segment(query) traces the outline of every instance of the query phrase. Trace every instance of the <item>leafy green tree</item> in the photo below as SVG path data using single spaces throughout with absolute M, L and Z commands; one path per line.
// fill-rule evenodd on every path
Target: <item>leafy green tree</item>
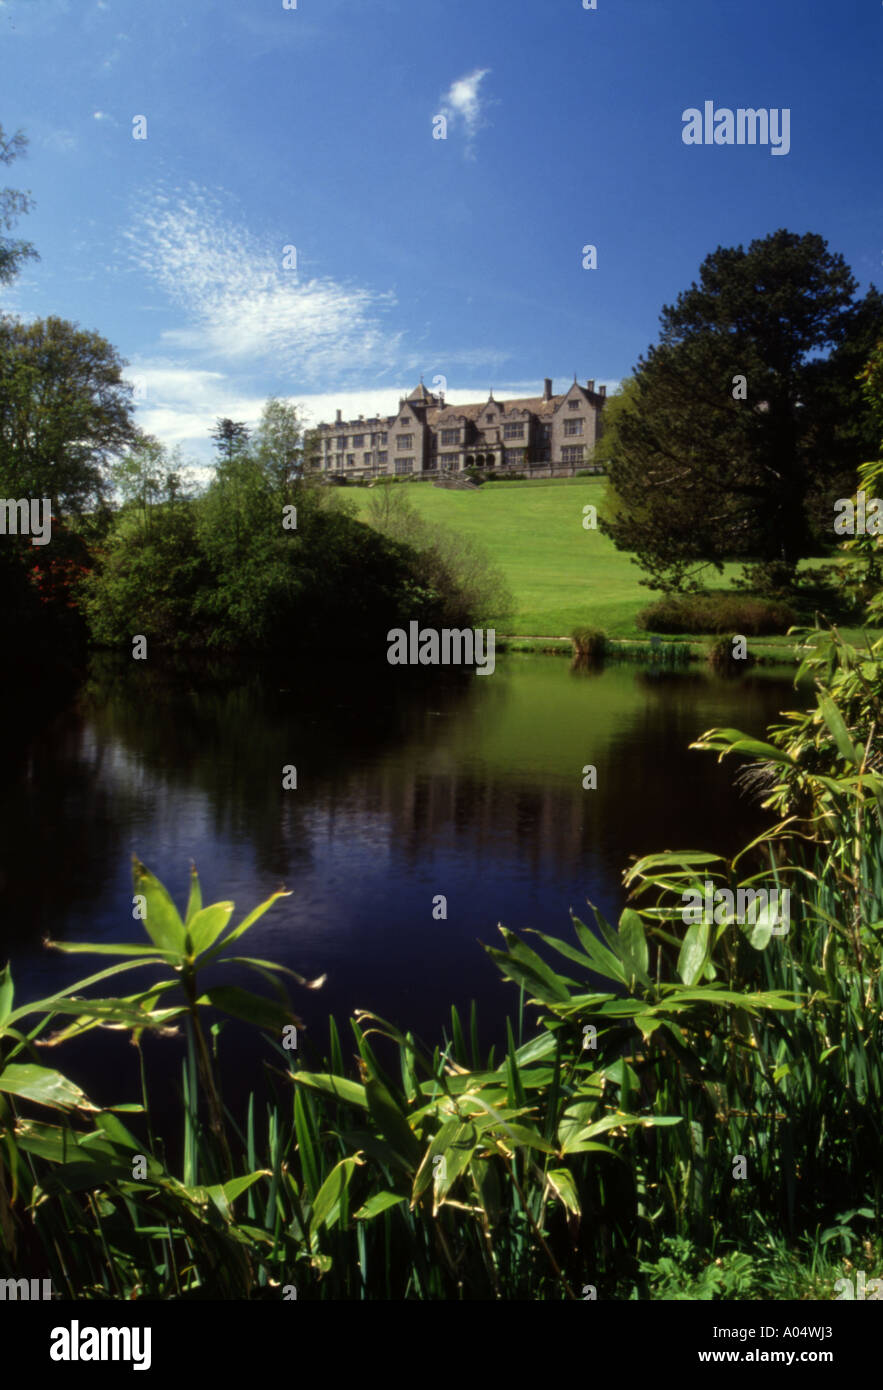
M 303 434 L 296 407 L 272 396 L 266 402 L 252 441 L 252 451 L 264 472 L 276 485 L 284 490 L 301 475 L 303 464 Z
M 718 248 L 700 266 L 700 279 L 661 312 L 661 341 L 640 359 L 626 398 L 606 420 L 610 499 L 599 524 L 619 548 L 633 552 L 654 588 L 695 587 L 703 569 L 733 558 L 777 563 L 788 576 L 813 545 L 809 497 L 826 476 L 860 462 L 864 424 L 853 438 L 833 425 L 828 383 L 843 382 L 852 345 L 863 342 L 875 323 L 883 328 L 883 302 L 873 287 L 864 301 L 855 302 L 856 283 L 841 256 L 830 253 L 822 237 L 780 230 L 748 247 Z
M 124 510 L 114 520 L 112 533 L 97 553 L 97 568 L 82 581 L 81 594 L 92 640 L 100 645 L 129 650 L 132 637 L 139 633 L 171 650 L 199 651 L 209 645 L 209 629 L 198 618 L 198 599 L 211 585 L 211 571 L 198 547 L 195 510 L 192 501 L 168 496 L 151 507 L 149 517 L 136 505 Z
M 25 324 L 7 315 L 0 317 L 0 494 L 10 496 L 50 497 L 56 514 L 80 513 L 99 504 L 107 492 L 109 463 L 136 439 L 131 386 L 122 379 L 124 363 L 113 346 L 101 336 L 55 316 Z
M 0 284 L 10 283 L 19 272 L 23 263 L 29 259 L 40 259 L 32 243 L 0 235 Z M 7 187 L 0 190 L 0 225 L 6 231 L 12 231 L 20 216 L 29 212 L 33 205 L 29 194 Z M 27 140 L 20 130 L 12 135 L 7 135 L 0 124 L 0 163 L 9 165 L 26 152 Z
M 214 479 L 196 505 L 197 540 L 213 576 L 213 586 L 201 596 L 200 609 L 211 621 L 217 644 L 263 646 L 291 600 L 297 580 L 291 562 L 292 546 L 297 547 L 298 537 L 283 528 L 285 498 L 274 477 L 251 452 L 240 452 L 221 462 Z
M 216 422 L 216 428 L 210 433 L 221 456 L 229 460 L 247 445 L 249 437 L 249 430 L 244 422 L 237 422 L 227 417 L 219 417 Z
M 139 430 L 130 448 L 120 457 L 112 461 L 109 468 L 109 479 L 116 495 L 123 508 L 137 508 L 140 514 L 142 527 L 147 531 L 157 524 L 157 506 L 162 501 L 174 502 L 188 496 L 192 486 L 178 447 L 170 450 L 157 439 Z

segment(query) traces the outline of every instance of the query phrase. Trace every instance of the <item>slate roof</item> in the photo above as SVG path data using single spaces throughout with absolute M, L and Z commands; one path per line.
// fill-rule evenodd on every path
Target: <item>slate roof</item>
M 491 404 L 495 406 L 501 418 L 514 411 L 518 414 L 529 413 L 538 417 L 547 419 L 553 416 L 573 388 L 564 393 L 552 396 L 548 400 L 543 397 L 519 398 L 503 401 L 490 398 L 482 402 L 459 405 L 447 404 L 443 406 L 438 404 L 438 397 L 428 392 L 422 382 L 406 399 L 409 404 L 425 409 L 425 422 L 432 427 L 441 427 L 465 419 L 476 423 Z M 321 424 L 319 428 L 333 431 L 346 429 L 349 433 L 358 425 L 375 425 L 390 430 L 399 418 L 397 414 L 358 421 L 342 421 L 331 424 Z M 590 398 L 600 399 L 599 393 L 588 391 L 587 387 L 580 386 L 581 393 Z
M 564 399 L 565 395 L 556 395 L 547 400 L 542 397 L 532 398 L 519 398 L 508 401 L 493 401 L 501 418 L 514 410 L 519 413 L 527 412 L 542 417 L 551 417 Z M 476 422 L 488 408 L 490 402 L 486 401 L 478 404 L 448 405 L 442 408 L 429 408 L 426 413 L 427 424 L 440 426 L 464 418 Z
M 437 403 L 438 398 L 427 390 L 422 382 L 410 393 L 406 399 L 410 402 L 415 402 L 423 404 L 433 403 Z

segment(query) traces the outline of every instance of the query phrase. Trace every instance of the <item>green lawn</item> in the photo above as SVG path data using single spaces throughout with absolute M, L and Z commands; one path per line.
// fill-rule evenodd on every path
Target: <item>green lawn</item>
M 515 597 L 515 609 L 511 619 L 494 624 L 501 635 L 567 637 L 576 625 L 602 628 L 611 638 L 645 636 L 635 625 L 635 615 L 657 595 L 638 583 L 642 572 L 599 531 L 583 529 L 583 506 L 590 503 L 599 509 L 606 480 L 599 478 L 488 483 L 476 491 L 445 490 L 427 483 L 398 485 L 426 518 L 476 537 L 504 572 Z M 709 574 L 709 588 L 728 588 L 741 571 L 741 564 L 728 564 L 723 575 Z M 346 494 L 363 513 L 367 504 L 367 489 L 352 489 Z M 759 645 L 780 645 L 784 639 L 764 639 Z

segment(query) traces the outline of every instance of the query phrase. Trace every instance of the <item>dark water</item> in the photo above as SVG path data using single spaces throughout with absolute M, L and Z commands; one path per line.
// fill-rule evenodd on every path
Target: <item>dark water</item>
M 737 762 L 687 750 L 690 741 L 715 724 L 761 734 L 778 711 L 805 703 L 785 677 L 758 673 L 733 682 L 699 672 L 672 676 L 616 665 L 600 673 L 572 673 L 566 658 L 514 655 L 499 658 L 493 677 L 459 679 L 397 667 L 380 680 L 353 669 L 309 669 L 224 690 L 191 690 L 131 671 L 103 675 L 37 736 L 10 747 L 0 809 L 0 956 L 10 956 L 19 1001 L 41 995 L 108 962 L 90 957 L 65 957 L 42 948 L 43 937 L 103 942 L 143 940 L 141 925 L 132 919 L 131 855 L 135 851 L 184 906 L 190 859 L 199 867 L 205 901 L 235 900 L 234 922 L 282 883 L 291 890 L 239 945 L 241 950 L 329 980 L 321 993 L 294 992 L 294 1004 L 321 1043 L 330 1011 L 343 1023 L 354 1007 L 368 1008 L 435 1041 L 450 1018 L 450 1005 L 477 1001 L 486 1036 L 498 1036 L 504 1012 L 516 999 L 478 943 L 494 943 L 497 924 L 569 935 L 569 908 L 584 916 L 588 897 L 614 918 L 624 902 L 620 878 L 632 855 L 665 849 L 700 848 L 732 853 L 764 825 L 763 813 L 732 789 Z M 104 1032 L 81 1044 L 75 1061 L 102 1103 L 135 1098 L 133 1050 Z M 151 1043 L 159 1067 L 179 1068 L 177 1043 Z M 233 1029 L 244 1072 L 252 1073 L 255 1058 Z M 583 765 L 597 767 L 597 790 L 582 790 Z M 283 790 L 283 766 L 297 766 L 297 790 Z M 447 920 L 432 917 L 437 894 L 447 898 Z M 119 989 L 133 991 L 139 978 L 123 975 Z

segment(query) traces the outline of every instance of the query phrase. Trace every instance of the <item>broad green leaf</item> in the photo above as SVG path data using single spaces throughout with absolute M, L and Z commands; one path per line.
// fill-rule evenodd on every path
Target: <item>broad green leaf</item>
M 532 982 L 530 986 L 540 999 L 551 1002 L 567 1002 L 570 997 L 569 991 L 559 975 L 535 952 L 513 933 L 500 925 L 500 931 L 504 939 L 511 961 L 517 961 L 528 980 Z
M 829 696 L 819 693 L 817 699 L 819 709 L 833 737 L 839 753 L 847 761 L 860 767 L 861 759 L 851 739 L 840 711 L 835 703 Z
M 554 950 L 579 965 L 584 969 L 590 968 L 591 962 L 584 952 L 557 938 L 533 929 L 529 929 Z
M 502 1134 L 517 1145 L 548 1153 L 554 1153 L 556 1148 L 534 1130 L 517 1123 L 504 1122 L 500 1127 Z
M 444 1166 L 437 1165 L 434 1175 L 433 1213 L 436 1214 L 459 1176 L 470 1167 L 477 1145 L 475 1127 L 469 1124 L 462 1126 L 452 1145 L 448 1146 L 443 1152 Z
M 234 956 L 225 956 L 225 964 L 244 964 L 258 969 L 262 972 L 270 972 L 276 974 L 286 974 L 296 981 L 301 987 L 311 990 L 315 990 L 321 988 L 328 978 L 325 974 L 310 980 L 288 967 L 261 958 Z M 277 988 L 279 982 L 271 981 Z
M 774 903 L 766 901 L 756 916 L 756 920 L 750 927 L 748 938 L 752 947 L 758 950 L 766 949 L 772 937 L 774 928 L 778 928 L 781 909 L 778 900 Z M 777 931 L 777 935 L 782 935 L 781 931 Z
M 709 924 L 703 921 L 689 926 L 684 938 L 678 960 L 677 969 L 683 983 L 688 986 L 694 986 L 703 973 L 708 952 Z
M 321 1226 L 334 1227 L 338 1218 L 341 1198 L 351 1179 L 353 1170 L 359 1161 L 355 1158 L 345 1158 L 334 1167 L 317 1192 L 313 1205 L 310 1223 L 311 1234 L 315 1235 Z
M 0 1072 L 0 1091 L 53 1108 L 64 1109 L 80 1108 L 92 1110 L 97 1109 L 87 1098 L 82 1090 L 67 1078 L 57 1071 L 33 1064 L 22 1065 L 9 1063 Z
M 358 1107 L 363 1110 L 368 1110 L 368 1102 L 364 1085 L 358 1084 L 339 1076 L 326 1074 L 315 1074 L 303 1071 L 299 1071 L 293 1074 L 293 1080 L 299 1084 L 331 1095 L 344 1104 Z
M 204 966 L 214 960 L 225 951 L 228 946 L 238 939 L 279 899 L 291 895 L 288 890 L 279 890 L 251 911 L 240 924 L 210 950 L 202 964 Z
M 407 1197 L 388 1191 L 381 1191 L 372 1195 L 359 1210 L 354 1213 L 354 1220 L 368 1220 L 372 1219 L 393 1206 L 407 1202 Z
M 572 1175 L 568 1169 L 560 1168 L 549 1171 L 546 1176 L 547 1182 L 552 1192 L 563 1204 L 568 1211 L 577 1216 L 581 1216 L 581 1209 L 578 1196 Z
M 642 878 L 647 876 L 648 870 L 663 867 L 672 867 L 688 871 L 691 866 L 706 865 L 715 862 L 722 862 L 722 856 L 703 851 L 688 851 L 665 851 L 645 856 L 637 861 L 628 872 L 627 878 Z
M 434 1135 L 418 1168 L 413 1181 L 410 1203 L 412 1210 L 420 1198 L 433 1182 L 435 1176 L 434 1159 L 445 1156 L 447 1151 L 454 1143 L 456 1138 L 467 1132 L 474 1136 L 473 1126 L 463 1123 L 458 1116 L 445 1121 Z
M 180 958 L 176 951 L 166 951 L 158 948 L 141 945 L 47 941 L 49 948 L 70 954 L 94 954 L 127 957 L 125 956 L 135 956 L 143 958 L 143 963 L 154 963 L 156 959 L 162 959 L 175 964 Z
M 268 999 L 236 986 L 212 986 L 197 1001 L 199 1005 L 211 1004 L 234 1017 L 271 1032 L 279 1032 L 288 1025 L 303 1027 L 302 1022 L 286 1007 L 277 1001 Z
M 651 982 L 647 973 L 648 965 L 648 947 L 642 921 L 638 913 L 628 908 L 621 913 L 619 924 L 619 945 L 624 961 L 632 975 L 636 976 L 641 983 L 649 987 Z
M 77 1016 L 72 1021 L 46 1038 L 43 1045 L 55 1046 L 98 1027 L 120 1030 L 124 1029 L 139 1032 L 145 1029 L 168 1029 L 173 1021 L 187 1012 L 184 1005 L 166 1009 L 158 1009 L 141 1004 L 138 1000 L 114 999 L 59 1000 L 53 1007 L 53 1014 L 73 1014 Z
M 591 961 L 591 968 L 594 973 L 627 985 L 627 979 L 621 961 L 606 947 L 601 944 L 586 925 L 573 914 L 572 921 L 578 937 Z
M 376 1128 L 410 1168 L 416 1169 L 420 1158 L 420 1144 L 410 1127 L 406 1117 L 386 1087 L 377 1078 L 370 1076 L 365 1085 L 365 1089 L 369 1111 Z
M 185 927 L 168 892 L 160 882 L 137 858 L 133 856 L 133 881 L 135 893 L 145 896 L 146 902 L 143 924 L 154 945 L 161 950 L 175 952 L 177 956 L 183 957 L 185 948 Z
M 187 931 L 192 955 L 199 955 L 211 946 L 226 927 L 234 909 L 234 902 L 218 902 L 207 907 L 197 909 L 188 920 Z
M 122 1123 L 114 1114 L 104 1111 L 95 1116 L 95 1124 L 118 1146 L 137 1152 L 141 1152 L 143 1148 L 143 1141 L 139 1141 Z
M 0 973 L 0 1027 L 4 1024 L 10 1014 L 14 995 L 14 991 L 11 968 L 8 964 Z
M 262 1177 L 272 1177 L 272 1170 L 259 1170 L 230 1180 L 224 1184 L 213 1185 L 204 1189 L 209 1198 L 213 1201 L 223 1215 L 227 1216 L 230 1204 L 235 1201 L 238 1196 L 249 1188 Z
M 727 753 L 742 753 L 752 757 L 781 763 L 791 766 L 796 766 L 794 758 L 774 745 L 746 736 L 740 730 L 729 728 L 714 728 L 690 746 L 694 748 L 719 751 L 721 760 Z
M 193 917 L 202 909 L 202 899 L 200 883 L 195 865 L 191 863 L 190 878 L 190 888 L 184 926 L 190 928 Z

